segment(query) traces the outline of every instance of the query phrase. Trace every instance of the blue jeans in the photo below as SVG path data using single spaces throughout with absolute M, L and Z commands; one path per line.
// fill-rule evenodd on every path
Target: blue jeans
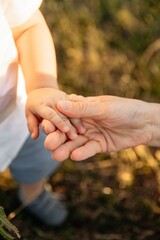
M 34 140 L 29 136 L 22 147 L 18 154 L 13 160 L 10 166 L 10 168 L 12 175 L 17 182 L 27 184 L 33 184 L 40 181 L 45 178 L 49 177 L 52 173 L 56 171 L 60 164 L 51 158 L 51 153 L 44 148 L 44 146 L 45 134 L 41 131 L 38 139 Z

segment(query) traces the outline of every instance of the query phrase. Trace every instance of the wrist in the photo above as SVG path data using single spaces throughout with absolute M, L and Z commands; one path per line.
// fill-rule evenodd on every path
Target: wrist
M 46 101 L 46 99 L 50 99 L 50 101 L 54 101 L 55 103 L 55 99 L 60 99 L 58 100 L 64 99 L 62 100 L 67 100 L 68 98 L 67 94 L 63 91 L 52 87 L 42 87 L 40 88 L 34 89 L 29 92 L 28 94 L 28 98 L 30 98 L 30 102 L 32 100 L 34 102 L 36 98 L 37 100 L 40 99 L 44 101 Z
M 34 90 L 45 88 L 48 88 L 59 89 L 58 86 L 58 85 L 57 81 L 55 77 L 41 74 L 41 76 L 37 76 L 35 77 L 33 82 L 32 83 L 28 82 L 26 82 L 26 90 L 27 94 L 28 94 Z
M 148 130 L 150 134 L 150 139 L 147 143 L 148 146 L 159 147 L 160 147 L 160 104 L 152 103 L 147 103 L 148 107 L 147 105 L 147 112 L 149 121 L 147 122 L 149 122 L 149 126 Z

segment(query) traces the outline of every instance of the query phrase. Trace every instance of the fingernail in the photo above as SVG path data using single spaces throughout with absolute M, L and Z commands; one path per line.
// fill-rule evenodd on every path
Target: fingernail
M 71 129 L 67 126 L 64 126 L 63 130 L 65 133 L 69 131 Z
M 59 103 L 62 109 L 63 108 L 64 110 L 68 110 L 70 108 L 71 104 L 69 101 L 60 101 Z

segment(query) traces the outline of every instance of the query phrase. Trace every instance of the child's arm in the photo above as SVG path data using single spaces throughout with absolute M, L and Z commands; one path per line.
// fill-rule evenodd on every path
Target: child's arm
M 44 19 L 39 9 L 28 21 L 21 25 L 13 29 L 13 34 L 18 51 L 19 59 L 25 79 L 26 90 L 28 95 L 28 100 L 26 106 L 26 114 L 29 130 L 35 139 L 38 135 L 38 127 L 43 118 L 50 120 L 57 128 L 64 132 L 67 132 L 72 139 L 72 133 L 75 137 L 75 131 L 71 126 L 69 120 L 61 114 L 57 113 L 59 112 L 55 110 L 55 104 L 58 99 L 66 99 L 66 94 L 63 92 L 58 90 L 57 78 L 56 61 L 54 45 L 52 39 L 50 32 Z

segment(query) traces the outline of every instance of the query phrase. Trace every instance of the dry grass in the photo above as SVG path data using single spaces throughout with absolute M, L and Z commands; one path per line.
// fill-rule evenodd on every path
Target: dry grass
M 84 95 L 113 94 L 119 96 L 138 98 L 150 101 L 150 100 L 159 102 L 160 87 L 159 83 L 160 77 L 160 64 L 159 15 L 160 5 L 159 1 L 117 0 L 110 1 L 102 0 L 81 1 L 77 0 L 46 0 L 43 9 L 55 41 L 57 52 L 59 75 L 59 82 L 62 89 L 69 93 L 73 92 Z M 49 229 L 35 221 L 23 211 L 13 220 L 25 240 L 54 240 L 104 240 L 159 240 L 160 208 L 160 173 L 159 169 L 160 161 L 160 150 L 141 146 L 109 155 L 100 154 L 83 162 L 78 163 L 67 160 L 58 171 L 50 180 L 53 190 L 61 194 L 64 198 L 70 211 L 70 215 L 65 225 L 58 229 Z M 1 203 L 8 213 L 16 207 L 15 196 L 16 184 L 6 172 L 0 176 L 0 184 L 1 190 L 0 195 Z

